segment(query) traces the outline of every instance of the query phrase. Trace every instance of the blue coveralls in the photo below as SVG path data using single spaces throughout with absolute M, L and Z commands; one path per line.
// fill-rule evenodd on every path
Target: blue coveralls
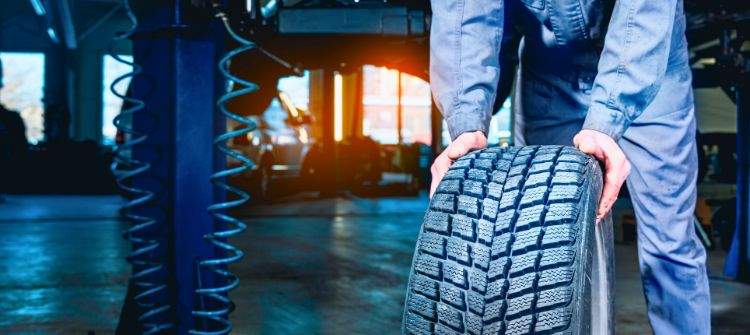
M 469 131 L 487 131 L 501 71 L 504 79 L 514 76 L 512 70 L 502 69 L 505 42 L 516 30 L 522 33 L 524 42 L 520 55 L 523 138 L 527 144 L 572 144 L 572 137 L 583 128 L 596 130 L 615 138 L 633 166 L 627 182 L 638 223 L 638 256 L 650 322 L 655 334 L 710 334 L 710 302 L 704 249 L 695 235 L 692 221 L 696 197 L 697 155 L 695 144 L 695 120 L 682 0 L 618 0 L 611 9 L 601 0 L 432 0 L 431 55 L 431 85 L 436 102 L 447 121 L 452 138 Z M 612 16 L 607 29 L 604 24 L 609 12 Z

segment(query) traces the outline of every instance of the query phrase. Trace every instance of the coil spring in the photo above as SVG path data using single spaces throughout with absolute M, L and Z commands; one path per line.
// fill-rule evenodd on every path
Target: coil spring
M 200 301 L 200 308 L 191 312 L 203 329 L 192 329 L 189 333 L 203 335 L 227 334 L 233 329 L 228 315 L 233 311 L 234 305 L 227 293 L 239 285 L 239 278 L 227 269 L 229 264 L 239 261 L 245 255 L 241 250 L 227 242 L 228 238 L 238 235 L 246 229 L 246 225 L 239 219 L 228 214 L 228 210 L 242 205 L 250 199 L 250 194 L 228 183 L 226 179 L 254 168 L 254 163 L 240 152 L 228 147 L 227 142 L 233 138 L 243 136 L 257 128 L 256 124 L 249 118 L 231 112 L 227 106 L 229 101 L 243 95 L 256 92 L 259 88 L 256 84 L 233 75 L 230 71 L 230 62 L 235 56 L 255 48 L 255 44 L 241 37 L 233 30 L 225 13 L 219 11 L 215 16 L 221 20 L 230 37 L 238 43 L 238 47 L 226 53 L 219 62 L 219 71 L 228 82 L 234 82 L 235 88 L 221 96 L 217 101 L 217 105 L 222 115 L 245 126 L 241 128 L 223 133 L 215 137 L 214 144 L 218 150 L 227 156 L 240 162 L 240 166 L 224 169 L 216 172 L 209 178 L 216 188 L 234 196 L 235 198 L 209 205 L 208 210 L 215 220 L 215 231 L 204 236 L 207 241 L 212 244 L 220 255 L 216 258 L 198 261 L 198 288 L 196 292 Z M 209 271 L 214 274 L 214 285 L 205 288 L 201 275 Z
M 155 275 L 164 268 L 164 264 L 154 257 L 153 253 L 159 249 L 160 245 L 159 241 L 148 237 L 148 232 L 157 225 L 157 218 L 138 214 L 134 210 L 150 205 L 155 196 L 155 192 L 133 186 L 133 179 L 147 172 L 151 167 L 150 163 L 133 158 L 133 148 L 147 140 L 148 136 L 146 132 L 139 132 L 131 126 L 126 125 L 127 119 L 132 119 L 135 114 L 145 108 L 145 102 L 117 91 L 116 86 L 122 81 L 135 78 L 142 72 L 142 68 L 134 61 L 129 61 L 118 55 L 110 44 L 109 53 L 116 61 L 132 67 L 132 71 L 116 78 L 109 88 L 114 95 L 130 105 L 114 118 L 113 123 L 118 130 L 127 136 L 123 143 L 116 146 L 114 158 L 111 168 L 119 187 L 125 192 L 128 202 L 122 206 L 122 212 L 125 218 L 131 225 L 123 234 L 124 238 L 132 243 L 132 250 L 127 259 L 134 269 L 129 280 L 136 291 L 133 299 L 139 310 L 138 320 L 144 334 L 155 334 L 174 327 L 173 323 L 162 321 L 168 319 L 161 316 L 171 310 L 170 306 L 159 301 L 167 287 L 166 283 L 157 281 Z M 124 6 L 132 25 L 128 31 L 116 35 L 112 42 L 128 39 L 133 35 L 138 25 L 138 21 L 131 8 L 128 0 L 124 0 Z

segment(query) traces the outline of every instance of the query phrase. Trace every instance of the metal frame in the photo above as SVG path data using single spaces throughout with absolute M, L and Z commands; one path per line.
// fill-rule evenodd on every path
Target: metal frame
M 750 102 L 750 74 L 746 74 L 739 79 L 736 87 L 737 122 L 737 214 L 735 238 L 728 262 L 728 268 L 736 266 L 736 280 L 750 284 Z M 736 260 L 732 259 L 732 252 L 736 252 Z
M 219 92 L 226 88 L 216 69 L 223 44 L 223 34 L 208 15 L 184 23 L 180 1 L 154 2 L 139 11 L 140 25 L 132 38 L 134 59 L 143 69 L 143 73 L 133 80 L 133 97 L 145 101 L 145 109 L 132 119 L 134 128 L 149 133 L 148 139 L 134 148 L 133 156 L 139 160 L 150 162 L 152 168 L 138 181 L 139 187 L 155 192 L 154 200 L 139 210 L 159 219 L 153 233 L 163 246 L 149 255 L 168 264 L 158 276 L 165 277 L 168 287 L 166 296 L 156 298 L 171 306 L 170 312 L 163 316 L 165 323 L 174 323 L 176 334 L 187 334 L 202 328 L 193 312 L 201 304 L 196 294 L 200 279 L 204 287 L 214 281 L 215 273 L 206 270 L 199 273 L 198 261 L 216 257 L 216 250 L 203 238 L 214 229 L 214 220 L 206 208 L 223 199 L 223 193 L 216 192 L 210 181 L 210 176 L 224 165 L 226 159 L 216 151 L 213 142 L 215 135 L 224 130 L 226 123 L 216 110 L 216 103 Z M 140 327 L 130 313 L 143 313 L 133 306 L 132 293 L 129 292 L 117 333 L 127 334 Z

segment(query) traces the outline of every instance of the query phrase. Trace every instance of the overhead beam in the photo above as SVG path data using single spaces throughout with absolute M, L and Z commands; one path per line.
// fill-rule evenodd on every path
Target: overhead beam
M 399 36 L 422 36 L 426 34 L 426 21 L 424 12 L 411 10 L 405 7 L 399 7 L 371 8 L 286 8 L 279 10 L 278 20 L 279 32 L 283 34 L 361 34 Z
M 77 40 L 80 42 L 84 41 L 87 37 L 97 30 L 105 23 L 111 19 L 123 6 L 122 4 L 117 4 L 105 14 L 98 19 L 81 33 Z
M 62 31 L 62 40 L 67 49 L 77 49 L 77 41 L 75 27 L 68 0 L 57 0 L 53 2 L 55 10 L 58 26 Z
M 40 16 L 42 16 L 46 15 L 47 11 L 45 7 L 43 2 L 40 1 L 42 0 L 30 0 L 30 2 L 33 8 L 35 13 Z

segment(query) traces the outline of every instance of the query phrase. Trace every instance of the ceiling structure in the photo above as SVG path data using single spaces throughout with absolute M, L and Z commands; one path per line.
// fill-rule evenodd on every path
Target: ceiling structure
M 0 49 L 7 51 L 42 51 L 57 47 L 61 47 L 72 50 L 79 49 L 98 49 L 105 48 L 116 31 L 128 29 L 129 22 L 123 8 L 122 1 L 118 0 L 16 0 L 0 2 Z M 35 2 L 37 6 L 35 11 Z

